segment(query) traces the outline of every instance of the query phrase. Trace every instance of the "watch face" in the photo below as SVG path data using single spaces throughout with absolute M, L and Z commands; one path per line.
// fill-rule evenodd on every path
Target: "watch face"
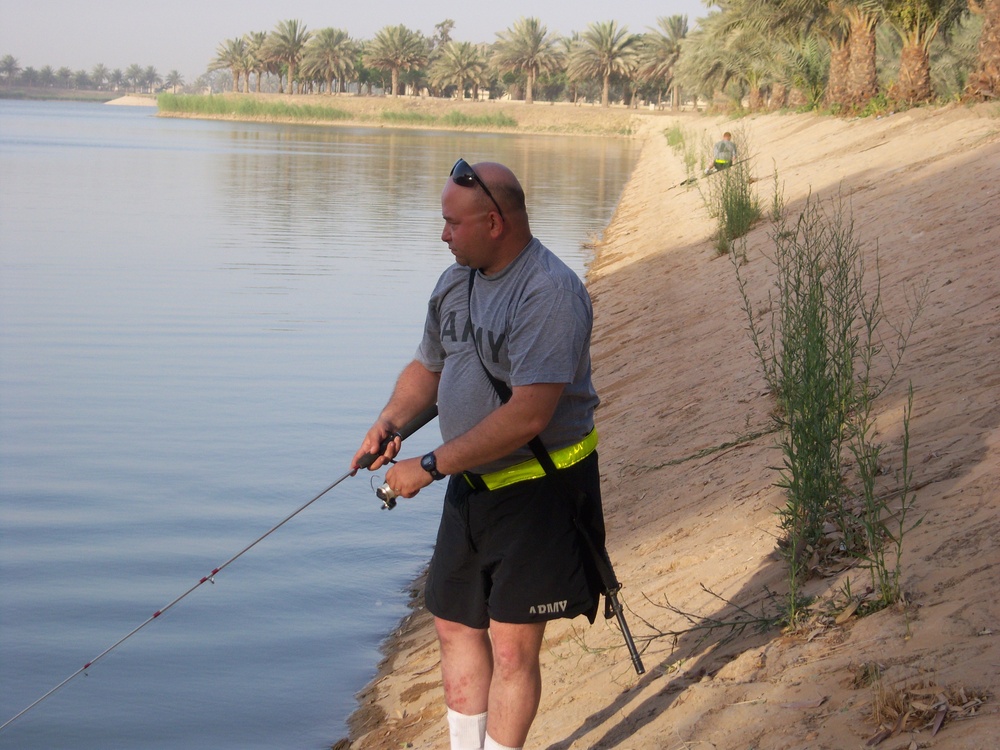
M 432 478 L 437 479 L 441 478 L 443 476 L 437 471 L 436 458 L 433 453 L 429 453 L 421 458 L 420 464 L 424 470 L 431 474 Z

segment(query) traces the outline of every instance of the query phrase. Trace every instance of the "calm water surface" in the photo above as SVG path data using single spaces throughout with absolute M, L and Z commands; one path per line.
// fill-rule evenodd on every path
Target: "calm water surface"
M 525 183 L 534 233 L 582 274 L 589 257 L 581 246 L 605 227 L 638 152 L 633 143 L 614 140 L 245 124 L 155 118 L 153 109 L 0 101 L 0 724 L 42 696 L 346 472 L 353 452 L 418 343 L 427 294 L 452 257 L 440 239 L 440 189 L 455 158 L 503 160 Z M 375 673 L 381 642 L 406 611 L 406 588 L 430 555 L 443 487 L 430 488 L 390 513 L 380 510 L 366 473 L 343 483 L 75 679 L 0 733 L 0 748 L 206 748 L 323 748 L 345 734 L 355 694 Z M 436 422 L 406 442 L 405 455 L 420 454 L 438 443 Z

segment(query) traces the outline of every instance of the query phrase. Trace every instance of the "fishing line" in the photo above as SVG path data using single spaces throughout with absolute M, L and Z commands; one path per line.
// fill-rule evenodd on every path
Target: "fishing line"
M 164 606 L 156 611 L 142 623 L 129 632 L 22 710 L 0 725 L 0 732 L 19 718 L 50 697 L 143 629 L 207 582 L 213 583 L 216 575 L 312 505 L 346 479 L 357 472 L 352 468 L 310 500 L 302 505 L 201 579 L 195 584 Z M 402 441 L 422 427 L 437 415 L 437 404 L 427 408 L 399 431 L 382 442 L 378 453 L 365 455 L 359 462 L 359 468 L 368 468 L 385 449 L 389 442 L 397 437 Z

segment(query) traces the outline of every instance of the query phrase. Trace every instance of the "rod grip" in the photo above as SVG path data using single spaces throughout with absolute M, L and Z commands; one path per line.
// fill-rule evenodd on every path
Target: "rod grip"
M 427 407 L 406 424 L 396 433 L 387 437 L 382 443 L 378 452 L 364 456 L 358 461 L 359 468 L 368 468 L 383 453 L 389 442 L 397 436 L 404 440 L 413 434 L 437 416 L 439 410 L 436 403 Z

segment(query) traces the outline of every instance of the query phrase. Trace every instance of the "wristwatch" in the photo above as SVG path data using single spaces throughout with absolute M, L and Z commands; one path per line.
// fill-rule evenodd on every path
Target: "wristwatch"
M 430 452 L 422 457 L 420 461 L 421 467 L 430 474 L 433 480 L 440 480 L 445 478 L 445 475 L 439 472 L 437 468 L 437 461 L 434 452 Z

